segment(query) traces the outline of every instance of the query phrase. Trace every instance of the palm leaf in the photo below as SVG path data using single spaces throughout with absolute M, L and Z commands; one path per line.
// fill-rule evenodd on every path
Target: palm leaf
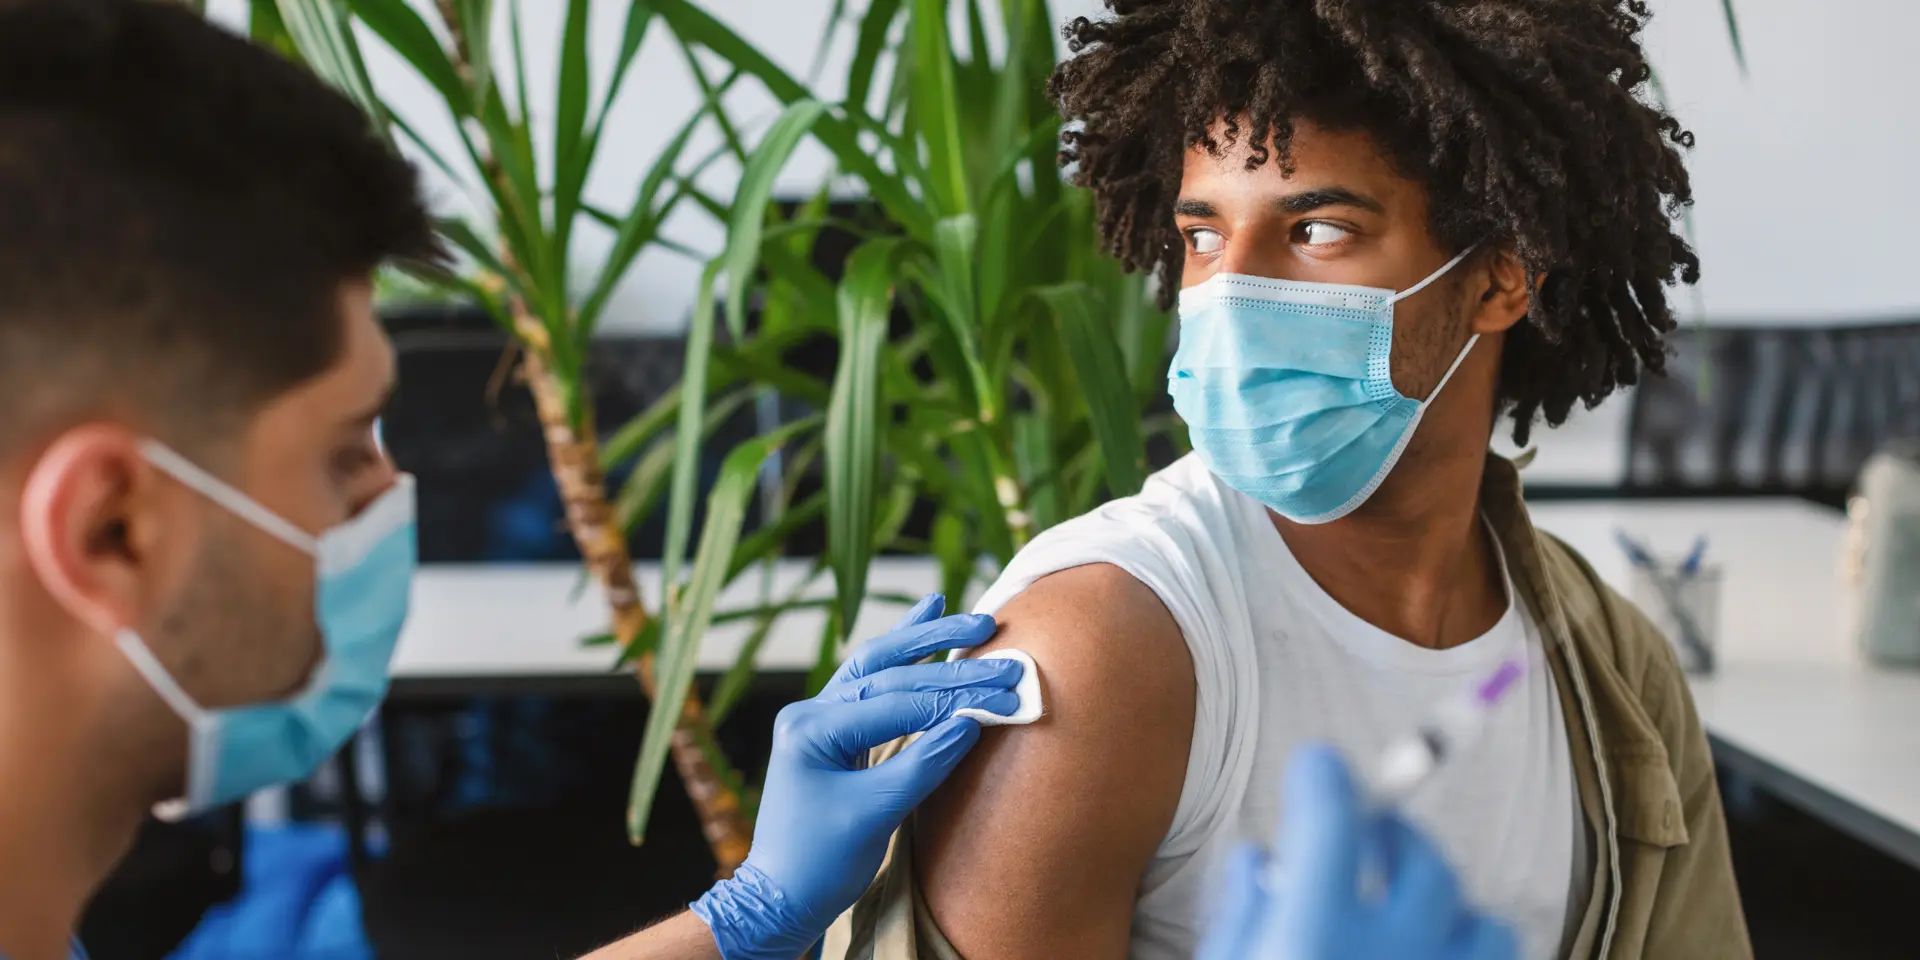
M 668 613 L 656 665 L 656 688 L 633 777 L 628 816 L 629 837 L 638 845 L 643 839 L 668 753 L 670 741 L 679 723 L 693 677 L 699 643 L 707 631 L 724 573 L 738 540 L 748 501 L 755 489 L 761 464 L 779 444 L 779 438 L 765 437 L 747 440 L 727 455 L 707 503 L 706 520 L 692 574 L 678 604 Z
M 456 118 L 471 114 L 472 108 L 468 92 L 440 42 L 426 22 L 403 0 L 350 0 L 351 12 L 377 36 L 412 66 L 419 76 L 438 92 Z
M 997 395 L 982 359 L 979 342 L 980 314 L 976 286 L 976 250 L 978 238 L 978 222 L 971 213 L 942 219 L 935 227 L 935 251 L 939 269 L 937 280 L 943 290 L 946 309 L 942 311 L 951 328 L 972 382 L 979 419 L 984 423 L 993 423 L 997 416 L 996 399 Z
M 1739 69 L 1744 77 L 1748 70 L 1733 0 L 1720 0 L 1732 48 Z
M 879 354 L 885 342 L 892 302 L 893 262 L 900 241 L 886 238 L 867 241 L 850 256 L 839 294 L 840 354 L 825 431 L 828 551 L 840 604 L 839 621 L 844 629 L 851 629 L 858 617 L 873 551 L 873 532 L 881 421 L 884 406 L 879 387 Z
M 714 285 L 723 262 L 715 259 L 703 272 L 696 305 L 689 328 L 680 390 L 682 397 L 679 411 L 667 521 L 662 557 L 665 597 L 662 605 L 671 612 L 681 566 L 690 536 L 702 437 L 699 427 L 703 420 L 715 321 Z
M 255 42 L 272 49 L 284 56 L 297 62 L 302 60 L 299 49 L 290 35 L 274 0 L 249 0 L 248 36 Z
M 623 530 L 630 530 L 653 511 L 668 479 L 675 445 L 669 440 L 655 445 L 642 456 L 617 493 L 615 504 L 617 521 Z M 719 398 L 706 409 L 702 430 L 703 438 L 709 438 L 745 405 L 752 395 L 748 389 L 739 389 Z
M 939 210 L 950 215 L 970 210 L 966 157 L 958 116 L 960 107 L 947 24 L 946 0 L 912 0 L 909 28 L 913 60 L 913 78 L 911 84 L 911 107 L 927 144 L 931 196 Z
M 857 44 L 848 74 L 846 102 L 851 110 L 861 113 L 866 112 L 874 75 L 879 57 L 886 44 L 889 31 L 901 8 L 901 0 L 871 0 L 861 22 Z
M 1145 448 L 1139 432 L 1139 411 L 1134 402 L 1124 359 L 1109 329 L 1103 329 L 1096 321 L 1088 289 L 1078 283 L 1042 288 L 1034 292 L 1052 310 L 1063 344 L 1074 367 L 1079 388 L 1088 406 L 1093 431 L 1101 449 L 1109 488 L 1113 496 L 1129 496 L 1140 489 L 1145 477 Z
M 968 543 L 966 522 L 956 513 L 942 512 L 935 519 L 931 530 L 932 552 L 939 564 L 943 593 L 949 604 L 956 608 L 962 604 L 973 573 L 973 552 Z
M 373 90 L 349 23 L 347 10 L 342 0 L 279 0 L 277 5 L 282 24 L 304 62 L 320 77 L 348 97 L 375 121 L 377 128 L 384 132 L 387 112 Z
M 581 301 L 577 323 L 585 334 L 594 330 L 611 296 L 641 251 L 657 236 L 664 214 L 656 205 L 660 190 L 667 183 L 699 124 L 708 114 L 704 106 L 687 119 L 652 162 L 637 189 L 629 210 L 619 223 L 614 241 L 587 296 Z M 730 77 L 724 87 L 732 84 Z
M 1013 423 L 1015 457 L 1021 481 L 1028 493 L 1027 504 L 1037 530 L 1044 530 L 1066 519 L 1067 515 L 1061 468 L 1055 459 L 1055 449 L 1049 421 L 1046 417 L 1030 413 L 1017 414 Z
M 777 177 L 801 140 L 826 112 L 825 105 L 813 100 L 801 100 L 790 105 L 775 122 L 748 160 L 739 185 L 732 209 L 725 260 L 728 285 L 726 312 L 728 326 L 736 340 L 744 338 L 747 295 L 752 284 L 761 254 L 761 243 L 768 207 Z
M 594 131 L 589 128 L 588 97 L 590 85 L 587 40 L 590 0 L 568 0 L 559 55 L 559 72 L 554 121 L 555 131 L 554 182 L 552 193 L 554 250 L 561 276 L 565 276 L 573 221 L 580 208 L 584 186 L 594 151 Z
M 676 34 L 709 49 L 737 69 L 758 79 L 783 106 L 814 98 L 812 93 L 764 54 L 690 0 L 655 0 L 655 8 Z M 854 124 L 829 114 L 816 121 L 813 131 L 815 138 L 833 154 L 839 168 L 862 179 L 890 218 L 916 237 L 929 237 L 933 219 L 903 180 L 883 170 L 860 144 Z
M 492 39 L 494 0 L 454 0 L 454 12 L 469 52 L 467 63 L 470 74 L 468 82 L 470 99 L 476 103 L 490 92 L 492 85 Z
M 611 80 L 599 113 L 603 121 L 620 90 L 630 67 L 643 43 L 654 18 L 654 6 L 651 0 L 630 0 L 626 21 L 622 31 L 621 47 L 613 69 Z
M 735 662 L 717 683 L 707 704 L 708 718 L 713 727 L 719 727 L 748 690 L 755 674 L 757 656 L 781 615 L 792 610 L 817 604 L 803 598 L 825 567 L 817 563 L 781 603 L 754 612 L 755 626 L 741 647 Z

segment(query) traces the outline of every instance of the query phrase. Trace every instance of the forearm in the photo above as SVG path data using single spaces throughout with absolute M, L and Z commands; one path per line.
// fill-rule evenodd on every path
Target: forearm
M 691 912 L 683 912 L 671 918 L 591 953 L 580 960 L 722 960 L 717 944 L 707 925 Z

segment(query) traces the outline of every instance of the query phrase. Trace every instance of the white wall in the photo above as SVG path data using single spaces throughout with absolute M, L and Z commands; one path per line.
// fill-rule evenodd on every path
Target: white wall
M 1689 160 L 1696 188 L 1695 227 L 1705 265 L 1699 299 L 1710 319 L 1729 321 L 1796 321 L 1920 312 L 1920 284 L 1912 281 L 1920 247 L 1920 59 L 1911 48 L 1920 31 L 1920 3 L 1892 0 L 1736 0 L 1751 76 L 1738 74 L 1726 37 L 1718 0 L 1653 0 L 1657 13 L 1647 39 L 1674 106 L 1699 140 Z M 623 204 L 646 164 L 700 100 L 680 53 L 663 29 L 653 30 L 615 112 L 588 195 L 606 207 Z M 792 72 L 801 73 L 812 63 L 831 0 L 710 0 L 708 7 Z M 697 269 L 678 255 L 648 252 L 622 289 L 608 320 L 617 328 L 671 330 L 685 322 Z M 376 42 L 369 43 L 375 82 L 400 111 L 442 143 L 451 136 L 431 94 Z M 525 37 L 536 117 L 550 111 L 560 0 L 525 0 Z M 614 53 L 625 3 L 603 0 L 596 4 L 594 52 L 603 66 Z M 669 233 L 701 249 L 715 249 L 720 231 L 701 214 L 677 218 Z M 795 193 L 816 186 L 827 171 L 826 157 L 816 149 L 795 161 L 786 180 Z M 732 105 L 765 123 L 772 105 L 754 89 L 733 96 Z M 1054 0 L 1059 18 L 1097 11 L 1099 0 Z M 840 77 L 852 45 L 844 30 L 824 76 Z M 580 238 L 577 259 L 591 261 L 608 239 L 597 233 Z M 709 179 L 723 193 L 737 170 L 726 164 Z M 215 9 L 237 18 L 241 0 L 214 0 Z M 438 183 L 435 194 L 454 205 L 456 191 Z M 504 63 L 506 32 L 502 23 L 495 36 Z
M 1719 0 L 1654 0 L 1655 16 L 1647 42 L 1679 116 L 1699 137 L 1689 162 L 1696 193 L 1695 221 L 1703 262 L 1702 296 L 1710 319 L 1798 321 L 1920 312 L 1920 289 L 1913 264 L 1920 255 L 1920 69 L 1912 40 L 1920 34 L 1920 4 L 1898 0 L 1735 0 L 1750 73 L 1742 79 L 1725 41 Z

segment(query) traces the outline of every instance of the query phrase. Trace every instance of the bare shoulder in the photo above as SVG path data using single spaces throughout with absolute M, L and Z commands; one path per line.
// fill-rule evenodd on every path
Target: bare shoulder
M 995 614 L 1000 630 L 980 652 L 1015 646 L 1035 656 L 1045 678 L 1057 677 L 1070 686 L 1091 682 L 1129 689 L 1147 698 L 1174 696 L 1184 691 L 1190 703 L 1193 683 L 1190 656 L 1177 624 L 1153 591 L 1116 565 L 1100 563 L 1070 568 L 1040 579 Z
M 1068 569 L 1038 580 L 996 615 L 1002 628 L 986 649 L 1017 647 L 1032 655 L 1040 670 L 1046 714 L 1032 726 L 990 729 L 964 765 L 916 816 L 916 863 L 923 892 L 943 933 L 968 960 L 1011 960 L 1029 957 L 1125 955 L 1136 887 L 1177 810 L 1192 735 L 1195 699 L 1193 670 L 1184 640 L 1172 617 L 1152 591 L 1117 566 L 1097 564 Z

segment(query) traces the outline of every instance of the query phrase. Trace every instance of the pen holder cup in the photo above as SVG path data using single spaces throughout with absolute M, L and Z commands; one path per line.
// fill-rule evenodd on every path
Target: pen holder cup
M 1631 573 L 1628 595 L 1672 644 L 1682 668 L 1689 674 L 1706 675 L 1713 673 L 1718 659 L 1718 636 L 1723 570 L 1717 565 L 1703 565 L 1689 575 L 1681 573 L 1676 566 L 1663 563 L 1657 572 L 1637 567 Z M 1693 629 L 1689 632 L 1679 619 L 1685 617 Z

